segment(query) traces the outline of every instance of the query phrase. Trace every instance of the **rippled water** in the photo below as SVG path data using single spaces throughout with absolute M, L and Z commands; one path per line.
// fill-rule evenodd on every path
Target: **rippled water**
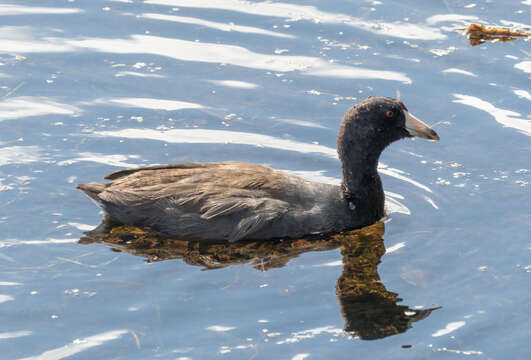
M 530 225 L 531 48 L 527 40 L 471 46 L 459 32 L 473 22 L 529 30 L 530 1 L 303 1 L 183 0 L 109 1 L 4 1 L 0 6 L 0 344 L 4 359 L 210 359 L 273 359 L 430 358 L 529 359 L 531 250 Z M 98 210 L 74 185 L 79 182 L 100 181 L 105 174 L 121 168 L 161 163 L 234 160 L 261 163 L 319 181 L 339 182 L 340 171 L 334 145 L 341 115 L 357 101 L 371 95 L 396 96 L 397 91 L 412 113 L 435 126 L 442 140 L 437 143 L 407 140 L 394 144 L 382 155 L 380 169 L 388 198 L 388 217 L 384 233 L 364 235 L 348 243 L 297 243 L 272 249 L 240 248 L 197 249 L 189 246 L 162 255 L 118 246 L 120 253 L 101 243 L 78 244 L 78 239 L 102 219 Z

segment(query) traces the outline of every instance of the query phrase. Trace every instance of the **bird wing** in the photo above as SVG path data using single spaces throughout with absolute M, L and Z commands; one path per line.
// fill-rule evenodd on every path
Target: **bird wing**
M 147 222 L 161 223 L 160 214 L 174 213 L 181 221 L 180 233 L 192 236 L 208 230 L 205 220 L 212 224 L 217 221 L 233 223 L 233 228 L 228 237 L 231 242 L 245 238 L 261 229 L 286 213 L 290 207 L 285 194 L 289 192 L 295 181 L 286 181 L 286 174 L 265 166 L 231 162 L 224 163 L 196 163 L 156 166 L 143 168 L 122 170 L 111 174 L 105 178 L 112 180 L 98 196 L 107 205 L 106 209 L 112 217 L 112 209 L 127 209 L 127 217 L 135 219 L 137 223 L 142 223 L 142 217 L 153 217 Z M 300 178 L 293 176 L 287 176 L 293 180 Z

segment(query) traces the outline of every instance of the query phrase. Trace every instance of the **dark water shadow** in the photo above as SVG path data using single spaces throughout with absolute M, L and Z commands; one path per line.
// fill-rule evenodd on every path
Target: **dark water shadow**
M 102 242 L 111 246 L 113 251 L 124 252 L 144 257 L 150 262 L 174 259 L 182 259 L 189 265 L 203 266 L 205 270 L 224 268 L 230 265 L 248 263 L 258 270 L 264 271 L 285 266 L 290 260 L 308 251 L 324 251 L 340 248 L 343 262 L 343 271 L 336 283 L 336 294 L 339 301 L 341 313 L 345 321 L 344 330 L 354 336 L 366 340 L 377 339 L 405 332 L 411 327 L 412 323 L 427 318 L 436 308 L 414 310 L 405 305 L 398 305 L 402 300 L 396 293 L 390 292 L 380 280 L 378 266 L 385 251 L 383 240 L 384 225 L 382 222 L 364 228 L 331 235 L 310 237 L 298 239 L 282 239 L 263 241 L 242 241 L 234 243 L 189 241 L 163 235 L 155 231 L 126 226 L 113 227 L 103 223 L 96 229 L 88 233 L 78 242 L 82 244 Z

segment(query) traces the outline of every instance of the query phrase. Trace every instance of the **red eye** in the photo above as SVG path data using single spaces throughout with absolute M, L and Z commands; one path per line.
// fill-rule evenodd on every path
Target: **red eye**
M 394 112 L 392 111 L 387 111 L 386 114 L 387 117 L 390 118 L 394 117 Z

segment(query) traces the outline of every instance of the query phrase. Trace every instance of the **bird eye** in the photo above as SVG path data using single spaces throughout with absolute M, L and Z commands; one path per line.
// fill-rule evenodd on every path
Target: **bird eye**
M 390 110 L 386 112 L 386 116 L 389 118 L 395 117 L 394 116 L 395 113 L 392 111 Z

